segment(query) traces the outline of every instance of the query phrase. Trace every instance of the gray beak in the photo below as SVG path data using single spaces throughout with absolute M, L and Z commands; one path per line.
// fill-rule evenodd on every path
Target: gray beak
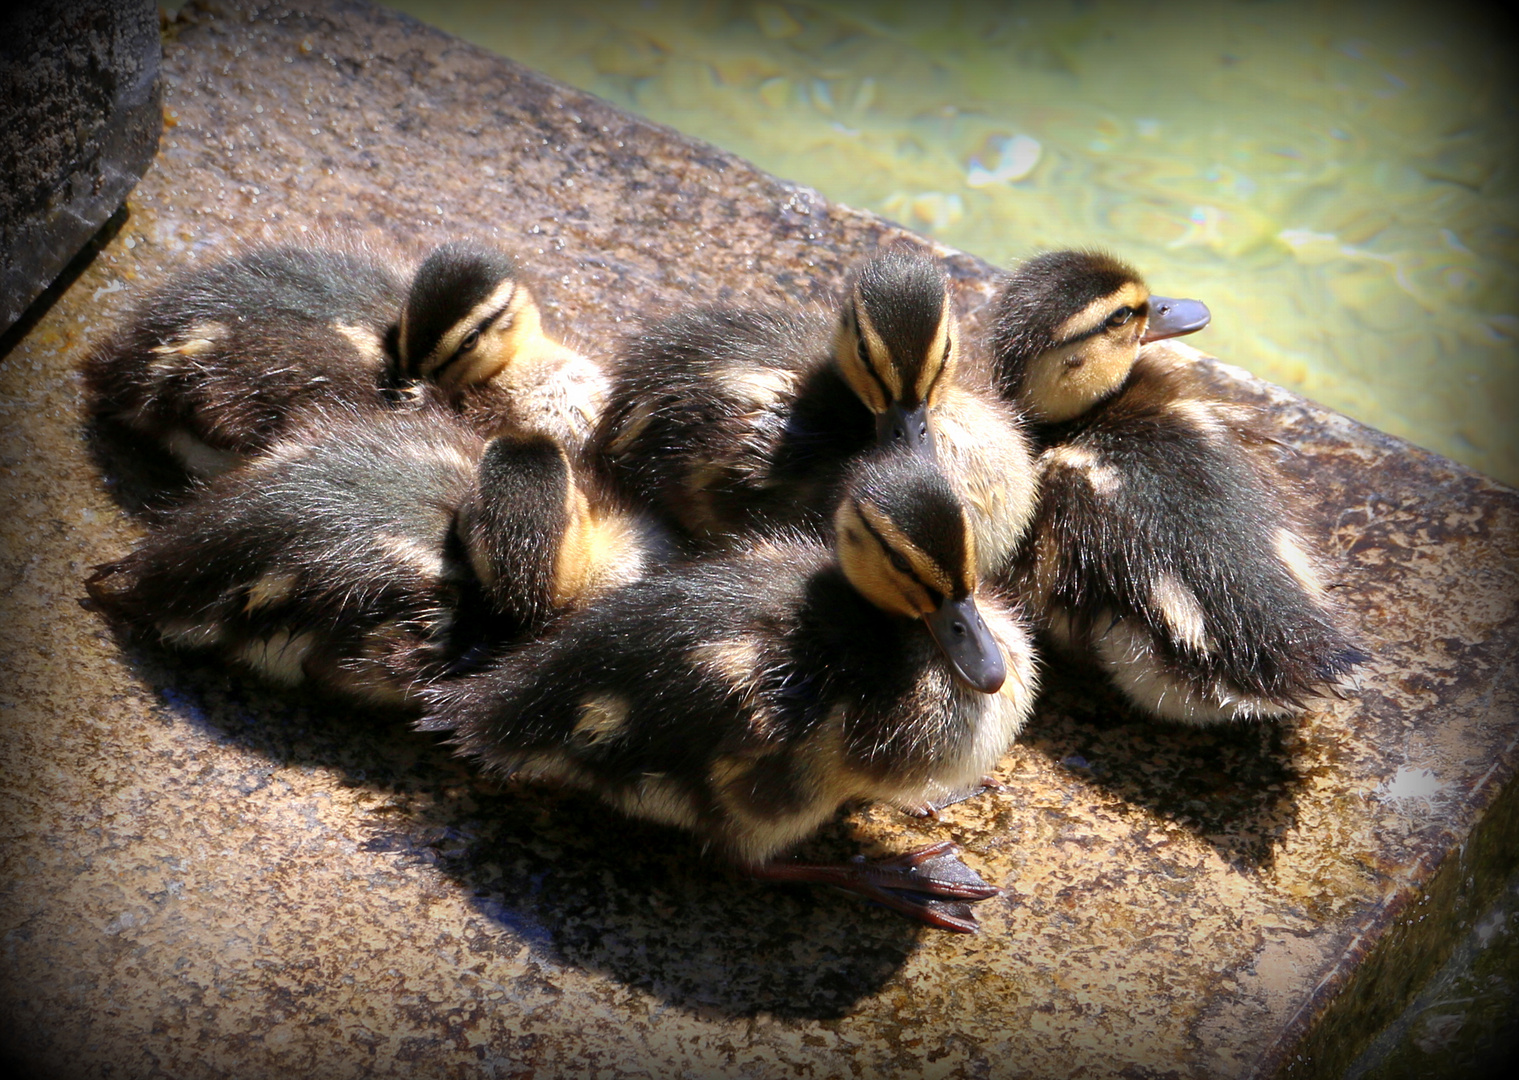
M 972 595 L 958 601 L 946 598 L 936 611 L 924 617 L 924 622 L 958 677 L 969 686 L 983 693 L 995 693 L 1006 679 L 1005 662 L 1000 648 L 979 613 Z
M 898 403 L 891 403 L 885 412 L 877 416 L 877 431 L 878 445 L 908 449 L 930 461 L 936 460 L 932 431 L 929 419 L 927 402 L 915 408 L 907 408 Z
M 1209 310 L 1202 302 L 1190 299 L 1176 299 L 1152 295 L 1149 299 L 1149 319 L 1145 333 L 1140 340 L 1144 343 L 1190 334 L 1206 327 L 1212 318 Z

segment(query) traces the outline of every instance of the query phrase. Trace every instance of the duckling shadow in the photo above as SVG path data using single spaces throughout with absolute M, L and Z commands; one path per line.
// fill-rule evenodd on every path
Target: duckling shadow
M 276 767 L 321 768 L 333 771 L 345 786 L 370 788 L 379 795 L 380 817 L 403 816 L 412 798 L 447 792 L 472 779 L 465 764 L 408 729 L 402 714 L 384 710 L 357 710 L 313 693 L 282 690 L 236 672 L 138 641 L 116 631 L 122 658 L 153 696 L 147 719 L 166 725 L 184 725 L 216 743 L 247 749 L 266 761 L 256 771 L 267 776 Z
M 439 868 L 472 891 L 477 909 L 538 947 L 549 949 L 562 961 L 606 975 L 683 1008 L 743 1017 L 768 1012 L 782 1017 L 832 1019 L 848 1015 L 860 999 L 877 992 L 905 961 L 923 931 L 899 916 L 826 891 L 768 885 L 746 879 L 675 830 L 625 819 L 586 795 L 559 790 L 516 788 L 472 793 L 470 805 L 438 805 L 424 829 L 436 841 Z M 855 848 L 842 821 L 835 821 L 798 853 L 805 858 L 840 862 Z
M 1270 870 L 1281 840 L 1297 821 L 1297 794 L 1306 781 L 1294 761 L 1301 737 L 1293 721 L 1243 722 L 1200 727 L 1152 720 L 1135 713 L 1098 675 L 1054 661 L 1047 670 L 1042 704 L 1021 741 L 1050 757 L 1083 781 L 1180 824 L 1211 844 L 1223 859 L 1240 870 Z
M 152 520 L 174 505 L 183 501 L 193 491 L 193 482 L 184 468 L 152 440 L 145 439 L 120 422 L 107 417 L 92 417 L 83 424 L 84 442 L 91 460 L 111 497 L 123 511 L 137 518 Z
M 373 794 L 353 820 L 362 850 L 386 853 L 401 865 L 429 865 L 467 891 L 479 915 L 511 933 L 511 954 L 525 943 L 548 970 L 563 965 L 596 972 L 692 1011 L 821 1019 L 841 1017 L 887 983 L 913 949 L 924 928 L 833 891 L 751 882 L 675 830 L 626 819 L 587 795 L 546 788 L 493 785 L 456 757 L 436 738 L 411 731 L 401 716 L 353 710 L 312 695 L 285 692 L 145 645 L 124 642 L 123 653 L 158 700 L 152 711 L 159 723 L 185 723 L 212 737 L 253 751 L 268 763 L 220 781 L 244 793 L 266 786 L 279 766 L 324 769 Z M 842 861 L 859 848 L 841 817 L 812 839 L 799 855 L 811 860 Z M 469 935 L 484 962 L 504 947 L 498 934 Z

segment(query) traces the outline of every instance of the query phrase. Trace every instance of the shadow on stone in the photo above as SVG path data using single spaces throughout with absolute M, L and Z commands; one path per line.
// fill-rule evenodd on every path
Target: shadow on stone
M 140 435 L 118 421 L 107 417 L 94 417 L 83 422 L 81 430 L 87 451 L 100 476 L 102 485 L 113 500 L 124 512 L 134 517 L 151 521 L 182 501 L 192 490 L 192 482 L 186 470 L 155 442 Z
M 38 295 L 10 327 L 0 334 L 0 358 L 7 356 L 15 346 L 21 342 L 82 274 L 89 269 L 99 252 L 116 237 L 131 216 L 126 205 L 122 205 L 112 214 L 54 278 L 49 286 Z
M 477 908 L 518 935 L 551 947 L 562 961 L 603 973 L 682 1008 L 746 1017 L 765 1012 L 784 1017 L 826 1019 L 846 1017 L 861 999 L 876 993 L 899 968 L 924 930 L 897 915 L 826 890 L 778 887 L 748 880 L 680 832 L 627 819 L 587 795 L 544 788 L 515 788 L 474 798 L 475 807 L 437 805 L 424 819 L 427 842 L 437 853 L 439 868 L 473 891 Z M 860 849 L 840 817 L 794 853 L 808 859 L 839 861 Z
M 467 946 L 483 960 L 503 950 L 514 955 L 524 940 L 544 970 L 566 965 L 597 971 L 684 1009 L 740 1016 L 759 1014 L 816 1019 L 842 1018 L 894 976 L 925 929 L 898 916 L 839 893 L 805 887 L 787 888 L 751 881 L 677 830 L 630 820 L 585 794 L 535 786 L 495 785 L 451 754 L 441 740 L 409 731 L 404 715 L 356 710 L 309 693 L 284 692 L 234 673 L 121 637 L 122 656 L 157 700 L 152 712 L 164 724 L 191 724 L 213 739 L 233 742 L 267 759 L 270 765 L 227 780 L 244 795 L 260 789 L 280 767 L 333 769 L 347 786 L 366 788 L 377 797 L 358 822 L 369 835 L 356 838 L 363 850 L 388 853 L 401 865 L 431 865 L 470 893 L 475 910 L 510 934 L 476 936 Z M 794 854 L 810 860 L 840 861 L 861 850 L 842 813 Z
M 1295 796 L 1305 780 L 1294 763 L 1296 725 L 1291 721 L 1237 723 L 1200 727 L 1155 721 L 1139 716 L 1097 675 L 1054 660 L 1049 663 L 1040 708 L 1019 741 L 1040 751 L 1088 783 L 1182 825 L 1212 845 L 1226 862 L 1241 870 L 1269 870 L 1279 841 L 1297 820 Z

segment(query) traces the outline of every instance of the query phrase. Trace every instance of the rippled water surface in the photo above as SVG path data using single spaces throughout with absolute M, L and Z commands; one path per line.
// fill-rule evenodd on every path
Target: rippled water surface
M 1511 433 L 1519 406 L 1519 175 L 1516 160 L 1517 79 L 1509 30 L 1485 4 L 1243 2 L 847 3 L 562 0 L 554 5 L 457 0 L 401 0 L 391 5 L 651 118 L 712 142 L 842 202 L 873 210 L 1004 266 L 1051 246 L 1103 245 L 1139 265 L 1156 291 L 1204 298 L 1215 322 L 1196 344 L 1262 376 L 1503 479 L 1519 483 L 1519 450 Z

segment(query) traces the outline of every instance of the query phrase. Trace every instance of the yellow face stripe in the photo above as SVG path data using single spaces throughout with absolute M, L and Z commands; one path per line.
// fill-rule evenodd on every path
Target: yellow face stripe
M 857 288 L 853 297 L 853 303 L 858 339 L 865 347 L 865 359 L 855 358 L 884 386 L 891 400 L 899 400 L 902 395 L 902 386 L 899 373 L 892 361 L 891 353 L 871 318 Z
M 503 372 L 523 362 L 531 363 L 563 348 L 543 334 L 539 312 L 528 288 L 519 287 L 501 317 L 497 318 L 482 334 L 479 344 L 470 352 L 436 373 L 438 384 L 446 389 L 483 383 L 494 380 Z
M 894 553 L 905 559 L 915 580 L 947 596 L 955 594 L 954 582 L 942 567 L 919 548 L 876 505 L 861 499 L 857 504 L 862 518 L 885 546 L 887 559 Z M 893 566 L 893 572 L 902 573 Z
M 1039 354 L 1031 366 L 1019 400 L 1036 420 L 1059 422 L 1078 416 L 1118 388 L 1128 376 L 1138 354 L 1139 341 L 1148 319 L 1143 312 L 1149 294 L 1142 284 L 1130 281 L 1110 294 L 1093 301 L 1058 327 L 1054 336 L 1059 343 Z M 1107 327 L 1106 321 L 1113 313 L 1126 306 L 1134 310 L 1134 316 L 1120 326 Z
M 861 341 L 857 331 L 849 321 L 841 319 L 835 338 L 835 363 L 844 381 L 871 412 L 877 415 L 885 412 L 890 403 L 885 386 L 882 382 L 858 355 Z
M 836 550 L 840 565 L 846 577 L 858 592 L 879 608 L 909 618 L 920 618 L 935 609 L 937 603 L 920 582 L 893 567 L 886 549 L 864 521 L 856 504 L 846 501 L 840 504 L 835 516 Z
M 1126 305 L 1136 312 L 1136 322 L 1140 321 L 1137 314 L 1148 301 L 1149 294 L 1145 286 L 1137 282 L 1128 282 L 1112 293 L 1092 301 L 1057 327 L 1053 336 L 1055 341 L 1062 342 L 1097 331 L 1111 314 Z
M 509 278 L 498 284 L 487 298 L 474 306 L 466 316 L 458 321 L 448 330 L 429 354 L 418 366 L 418 372 L 423 375 L 428 374 L 454 356 L 466 336 L 489 319 L 508 309 L 516 298 L 518 285 L 515 279 Z
M 953 372 L 957 365 L 959 336 L 957 320 L 946 293 L 940 320 L 924 363 L 921 367 L 915 389 L 917 399 L 926 402 L 931 406 L 936 403 L 943 386 L 952 380 Z

